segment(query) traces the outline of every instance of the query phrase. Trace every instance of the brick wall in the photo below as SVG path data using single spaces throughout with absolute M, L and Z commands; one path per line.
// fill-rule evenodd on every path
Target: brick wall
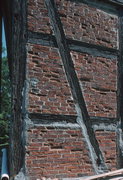
M 111 117 L 116 117 L 117 107 L 117 102 L 116 98 L 117 96 L 116 92 L 117 88 L 117 59 L 100 57 L 95 57 L 91 55 L 84 53 L 80 53 L 74 52 L 72 51 L 71 53 L 73 61 L 74 61 L 75 67 L 78 77 L 84 96 L 90 116 Z
M 99 131 L 99 130 L 94 133 L 96 133 L 96 137 L 99 143 L 101 149 L 104 154 L 106 165 L 107 163 L 108 169 L 109 170 L 115 170 L 117 165 L 117 161 L 116 158 L 117 160 L 116 144 L 116 134 L 115 132 L 103 131 Z
M 28 31 L 32 33 L 29 36 L 27 47 L 27 77 L 29 81 L 28 98 L 28 113 L 39 114 L 42 116 L 42 121 L 40 120 L 39 126 L 35 126 L 33 121 L 33 127 L 28 129 L 26 152 L 26 161 L 27 173 L 30 179 L 40 178 L 43 176 L 52 178 L 57 177 L 61 178 L 66 177 L 76 177 L 94 174 L 94 165 L 91 158 L 87 143 L 87 140 L 84 133 L 80 127 L 78 129 L 60 128 L 55 128 L 51 125 L 47 126 L 48 121 L 56 115 L 58 116 L 55 121 L 57 122 L 60 116 L 64 115 L 68 116 L 72 115 L 76 117 L 79 116 L 77 109 L 77 102 L 74 97 L 74 92 L 69 81 L 69 76 L 66 71 L 62 58 L 63 58 L 58 48 L 56 41 L 57 39 L 51 23 L 52 19 L 48 13 L 44 0 L 36 1 L 28 0 L 28 15 L 27 19 L 28 25 Z M 55 0 L 57 11 L 61 21 L 65 36 L 70 41 L 66 40 L 70 49 L 70 54 L 80 87 L 82 92 L 89 117 L 108 118 L 117 118 L 117 61 L 118 57 L 114 52 L 119 48 L 118 39 L 118 17 L 116 13 L 109 13 L 106 9 L 96 8 L 95 6 L 80 2 Z M 101 151 L 104 158 L 104 164 L 106 165 L 108 170 L 115 170 L 117 165 L 116 158 L 117 154 L 116 143 L 116 132 L 105 131 L 105 123 L 101 130 L 96 129 L 95 136 L 98 142 L 97 145 Z M 45 115 L 50 117 L 45 121 Z M 41 122 L 46 124 L 42 127 Z M 91 135 L 87 136 L 91 139 Z M 62 126 L 64 121 L 61 121 Z M 90 48 L 89 43 L 92 44 Z M 100 3 L 98 0 L 96 3 Z M 82 99 L 79 100 L 81 103 Z
M 64 1 L 58 0 L 54 1 L 56 2 L 60 16 L 61 20 L 63 24 L 64 30 L 67 37 L 70 38 L 91 43 L 103 45 L 109 47 L 119 48 L 118 47 L 118 43 L 117 45 L 118 37 L 118 17 L 115 15 L 110 14 L 103 11 L 95 7 L 91 7 L 85 4 L 78 2 L 74 2 L 63 0 Z M 28 3 L 28 26 L 29 30 L 37 32 L 52 34 L 54 34 L 50 25 L 50 21 L 48 16 L 48 12 L 45 5 L 44 1 L 33 1 L 29 0 Z
M 31 180 L 35 180 L 36 178 L 47 177 L 55 178 L 74 177 L 80 177 L 94 174 L 92 165 L 88 154 L 88 150 L 80 129 L 79 127 L 77 128 L 69 128 L 48 126 L 49 127 L 40 126 L 39 127 L 35 127 L 28 130 L 28 144 L 26 148 L 26 164 L 28 168 L 28 173 L 30 177 Z M 96 136 L 99 143 L 101 149 L 104 154 L 105 158 L 105 161 L 108 168 L 108 170 L 115 170 L 116 168 L 116 133 L 114 132 L 104 131 L 100 130 L 102 131 L 96 131 Z
M 87 5 L 80 2 L 74 2 L 63 0 L 64 1 L 58 0 L 56 0 L 56 2 L 60 16 L 61 20 L 62 21 L 65 33 L 68 38 L 74 39 L 91 43 L 102 45 L 109 47 L 119 48 L 117 47 L 118 25 L 118 20 L 117 16 L 107 13 L 95 7 L 91 7 Z
M 28 68 L 30 84 L 29 99 L 29 112 L 34 113 L 43 113 L 48 114 L 46 113 L 55 114 L 67 114 L 71 115 L 72 114 L 76 114 L 72 96 L 71 93 L 64 71 L 61 59 L 57 48 L 50 47 L 33 44 L 28 44 Z
M 74 177 L 79 177 L 93 174 L 91 162 L 88 156 L 88 154 L 86 146 L 81 133 L 81 129 L 79 128 L 72 128 L 74 129 L 61 127 L 62 128 L 56 127 L 56 128 L 51 126 L 47 127 L 39 126 L 41 127 L 36 127 L 29 130 L 28 133 L 28 142 L 26 158 L 26 164 L 28 168 L 28 172 L 31 180 L 35 180 L 36 178 L 47 177 L 55 178 Z
M 80 83 L 82 87 L 86 103 L 87 103 L 88 111 L 91 116 L 116 117 L 116 95 L 117 81 L 117 57 L 111 58 L 105 58 L 100 56 L 94 57 L 90 54 L 84 53 L 78 53 L 72 50 L 71 54 Z M 65 33 L 68 38 L 91 43 L 98 45 L 101 45 L 109 47 L 118 48 L 118 17 L 95 8 L 82 3 L 76 3 L 69 1 L 56 1 L 56 2 Z M 61 59 L 57 51 L 59 50 L 48 47 L 41 47 L 38 45 L 30 45 L 29 59 L 30 63 L 29 67 L 30 69 L 31 78 L 35 78 L 37 73 L 37 77 L 39 72 L 44 75 L 41 75 L 41 79 L 38 78 L 38 85 L 40 82 L 50 81 L 49 84 L 47 83 L 40 88 L 40 91 L 43 91 L 43 95 L 42 100 L 50 101 L 48 97 L 52 95 L 57 97 L 53 99 L 55 103 L 61 102 L 61 92 L 63 101 L 59 110 L 54 107 L 52 100 L 49 103 L 49 110 L 44 111 L 41 107 L 42 105 L 37 104 L 37 111 L 46 113 L 50 111 L 50 110 L 55 113 L 75 114 L 75 109 L 70 106 L 74 106 L 72 100 L 71 94 L 67 84 L 67 82 L 62 65 Z M 28 29 L 32 31 L 41 33 L 52 34 L 48 29 L 52 29 L 49 20 L 48 13 L 43 0 L 41 1 L 37 1 L 35 2 L 29 1 L 28 10 L 29 11 L 28 18 Z M 50 67 L 45 67 L 46 63 L 50 63 Z M 31 100 L 30 106 L 36 106 Z M 40 68 L 46 68 L 41 72 L 40 72 Z M 48 59 L 51 61 L 52 59 L 52 63 L 48 62 Z M 61 81 L 61 76 L 65 78 Z M 40 66 L 39 60 L 42 61 Z M 64 102 L 66 100 L 71 101 L 69 102 Z M 50 54 L 46 53 L 50 50 Z M 60 72 L 56 72 L 55 68 Z M 50 88 L 50 93 L 47 89 Z M 68 109 L 65 109 L 66 104 Z M 61 87 L 59 84 L 62 82 Z M 33 66 L 36 66 L 34 70 Z M 40 100 L 37 100 L 38 104 Z M 51 110 L 50 106 L 52 106 L 52 110 Z M 36 98 L 40 99 L 39 96 Z M 32 109 L 30 108 L 32 113 Z
M 33 44 L 28 44 L 28 68 L 30 81 L 29 104 L 29 112 L 45 113 L 60 114 L 76 114 L 73 100 L 67 80 L 65 74 L 62 62 L 57 48 L 50 47 Z M 116 117 L 117 107 L 116 93 L 117 87 L 117 59 L 112 59 L 90 55 L 85 53 L 80 53 L 72 51 L 71 52 L 72 59 L 75 65 L 75 69 L 78 76 L 79 82 L 83 91 L 84 96 L 90 116 L 112 117 Z
M 27 178 L 34 180 L 41 177 L 54 178 L 74 177 L 87 176 L 105 171 L 116 169 L 118 164 L 117 157 L 120 157 L 118 148 L 119 144 L 117 131 L 121 128 L 116 125 L 120 122 L 117 116 L 119 109 L 119 105 L 117 105 L 119 94 L 117 94 L 119 83 L 119 72 L 120 52 L 119 47 L 121 48 L 119 25 L 119 6 L 115 4 L 99 0 L 93 1 L 56 0 L 54 1 L 46 0 L 47 4 L 50 2 L 50 8 L 47 8 L 44 0 L 28 0 L 26 5 L 20 2 L 17 10 L 20 14 L 13 13 L 14 22 L 13 27 L 13 34 L 15 34 L 12 46 L 14 55 L 12 64 L 13 72 L 13 95 L 16 95 L 16 99 L 13 98 L 13 117 L 14 117 L 12 129 L 13 136 L 11 149 L 13 168 L 13 173 L 17 174 L 22 167 L 26 173 Z M 24 162 L 20 160 L 21 155 L 25 156 Z M 24 28 L 20 27 L 23 20 Z M 27 19 L 24 19 L 23 10 Z M 21 56 L 26 52 L 26 56 Z M 52 13 L 49 12 L 52 8 Z M 19 49 L 15 47 L 18 45 Z
M 39 1 L 41 0 L 36 1 L 30 0 L 28 2 L 28 29 L 32 31 L 44 33 L 52 34 L 52 29 L 51 31 L 50 24 L 48 14 L 48 12 L 45 6 L 45 5 L 44 1 Z

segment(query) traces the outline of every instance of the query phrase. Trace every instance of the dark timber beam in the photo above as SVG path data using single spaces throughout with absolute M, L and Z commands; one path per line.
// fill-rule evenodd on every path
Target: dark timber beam
M 107 58 L 117 59 L 117 54 L 118 56 L 119 52 L 117 49 L 105 47 L 106 46 L 97 45 L 84 42 L 70 39 L 66 39 L 68 45 L 70 50 L 75 51 L 82 53 L 87 53 L 92 55 L 96 57 L 99 56 Z M 28 42 L 34 44 L 40 44 L 46 46 L 58 47 L 57 44 L 55 37 L 56 36 L 54 36 L 47 34 L 40 33 L 34 32 L 29 31 L 28 34 Z
M 2 17 L 1 8 L 0 9 L 0 113 L 1 113 L 2 99 Z M 0 5 L 1 6 L 1 2 Z
M 107 0 L 107 2 L 113 3 L 115 5 L 122 6 L 123 8 L 123 0 Z
M 62 126 L 66 125 L 67 127 L 71 125 L 73 125 L 77 123 L 77 116 L 73 115 L 64 115 L 48 114 L 33 113 L 29 113 L 28 116 L 30 118 L 34 125 L 44 125 L 42 124 L 47 125 L 53 125 L 55 124 L 59 126 L 59 124 Z M 94 130 L 113 131 L 113 132 L 116 131 L 117 125 L 117 119 L 115 118 L 98 117 L 97 117 L 98 116 L 94 117 L 90 117 L 92 123 L 92 127 Z M 79 126 L 78 124 L 77 129 Z
M 121 127 L 123 130 L 123 12 L 121 9 L 120 13 L 119 22 L 119 46 L 120 52 L 118 66 L 119 64 L 118 68 L 119 66 L 119 88 L 118 86 L 119 94 L 120 98 L 119 99 L 120 102 L 119 107 L 119 117 L 121 120 Z
M 101 1 L 97 0 L 71 0 L 69 1 L 73 1 L 78 2 L 76 1 L 80 2 L 92 5 L 96 5 L 97 3 L 97 7 L 101 7 L 100 5 L 105 6 L 103 7 L 101 8 L 104 8 L 105 7 L 106 9 L 105 5 L 106 7 L 106 3 L 107 5 L 107 9 L 112 10 L 114 9 L 115 10 L 117 6 L 119 7 L 123 7 L 123 1 L 121 0 L 99 0 Z
M 57 10 L 55 4 L 53 0 L 45 0 L 46 5 L 48 10 L 48 12 L 51 22 L 54 32 L 59 50 L 64 67 L 65 71 L 71 90 L 76 106 L 77 114 L 78 114 L 77 121 L 79 124 L 82 130 L 83 136 L 84 136 L 90 153 L 90 157 L 92 161 L 93 167 L 95 171 L 95 173 L 100 173 L 100 171 L 103 171 L 107 169 L 106 165 L 105 164 L 103 156 L 99 148 L 99 145 L 95 137 L 95 135 L 91 125 L 90 117 L 89 117 L 85 103 L 79 83 L 74 67 L 74 65 L 71 57 L 70 52 L 66 39 L 62 26 L 59 15 L 58 16 Z
M 113 0 L 99 0 L 101 1 L 97 0 L 70 0 L 70 1 L 78 3 L 83 3 L 88 5 L 88 6 L 96 8 L 104 11 L 105 12 L 112 14 L 118 15 L 119 9 L 121 7 L 123 7 L 123 3 L 120 3 L 122 2 L 115 0 L 117 1 Z
M 28 117 L 34 122 L 32 123 L 36 123 L 40 124 L 45 123 L 49 124 L 47 123 L 57 122 L 61 122 L 72 123 L 76 123 L 76 120 L 77 116 L 71 115 L 63 115 L 49 114 L 32 113 L 29 113 Z
M 113 118 L 101 117 L 95 116 L 91 116 L 90 118 L 92 122 L 92 124 L 95 124 L 100 123 L 98 124 L 102 123 L 113 124 L 117 124 L 117 120 L 118 122 L 117 118 Z
M 117 135 L 118 151 L 118 164 L 119 168 L 123 168 L 123 11 L 121 8 L 119 18 L 119 45 L 120 53 L 118 61 L 118 86 L 117 90 L 118 89 L 117 93 L 118 99 L 118 128 Z
M 56 122 L 60 122 L 65 121 L 69 123 L 75 123 L 77 118 L 77 116 L 75 115 L 65 115 L 59 114 L 61 115 L 51 114 L 47 114 L 33 113 L 29 113 L 28 115 L 31 120 L 36 121 L 34 120 L 39 121 L 40 124 L 43 121 L 51 122 L 55 121 Z M 95 124 L 100 124 L 102 123 L 110 125 L 115 124 L 116 126 L 117 122 L 117 118 L 110 118 L 104 117 L 94 116 L 90 116 L 90 120 L 91 118 L 92 125 Z

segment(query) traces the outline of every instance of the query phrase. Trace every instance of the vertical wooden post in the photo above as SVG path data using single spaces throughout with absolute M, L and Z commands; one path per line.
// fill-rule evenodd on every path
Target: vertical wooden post
M 117 143 L 118 159 L 117 157 L 118 161 L 118 168 L 122 168 L 123 166 L 123 16 L 122 7 L 119 12 L 119 50 L 118 67 L 118 85 L 117 89 L 118 103 L 118 120 L 117 137 Z
M 0 12 L 0 113 L 1 113 L 1 107 L 2 107 L 2 89 L 1 89 L 1 86 L 2 86 L 2 13 Z M 0 10 L 1 11 L 1 10 Z

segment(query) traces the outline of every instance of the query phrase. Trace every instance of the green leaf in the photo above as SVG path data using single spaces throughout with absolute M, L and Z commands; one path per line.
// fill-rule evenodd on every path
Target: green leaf
M 3 57 L 2 60 L 2 71 L 1 75 L 2 77 L 1 82 L 1 86 L 2 100 L 1 104 L 0 121 L 0 143 L 2 146 L 7 143 L 8 143 L 8 137 L 9 139 L 8 132 L 8 127 L 11 111 L 11 85 L 9 77 L 9 74 L 8 61 L 6 57 Z M 5 48 L 2 50 L 5 51 Z

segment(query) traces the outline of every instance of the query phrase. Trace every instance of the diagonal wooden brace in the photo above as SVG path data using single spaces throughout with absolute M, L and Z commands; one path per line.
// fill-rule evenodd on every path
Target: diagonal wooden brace
M 71 90 L 75 104 L 77 113 L 78 115 L 77 121 L 79 124 L 82 130 L 82 133 L 85 139 L 90 153 L 90 157 L 92 161 L 93 167 L 96 173 L 102 172 L 106 170 L 107 170 L 106 163 L 105 165 L 104 159 L 102 153 L 100 149 L 93 130 L 91 124 L 90 118 L 88 114 L 88 113 L 84 99 L 79 82 L 75 70 L 73 62 L 71 57 L 70 52 L 66 39 L 62 25 L 60 18 L 58 14 L 56 6 L 53 0 L 45 0 L 45 3 L 47 7 L 49 16 L 50 17 L 51 25 L 52 25 L 56 40 L 59 50 L 63 64 L 64 68 Z

